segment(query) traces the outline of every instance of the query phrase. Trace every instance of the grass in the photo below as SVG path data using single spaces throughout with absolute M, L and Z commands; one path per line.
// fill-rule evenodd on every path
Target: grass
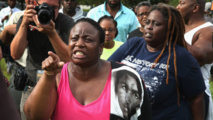
M 0 61 L 0 68 L 4 76 L 10 81 L 10 77 L 12 75 L 7 72 L 7 65 L 4 58 L 3 57 Z
M 212 96 L 212 100 L 213 98 L 213 80 L 211 80 L 210 83 L 210 88 Z

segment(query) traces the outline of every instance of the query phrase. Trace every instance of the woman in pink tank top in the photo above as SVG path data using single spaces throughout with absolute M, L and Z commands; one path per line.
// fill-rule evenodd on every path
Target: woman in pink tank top
M 102 28 L 94 21 L 88 18 L 82 18 L 76 22 L 70 33 L 68 51 L 70 62 L 64 64 L 57 55 L 52 52 L 48 52 L 49 56 L 42 64 L 42 68 L 44 69 L 44 73 L 35 87 L 25 104 L 24 110 L 28 119 L 38 119 L 67 120 L 106 120 L 113 119 L 120 120 L 124 119 L 128 120 L 139 119 L 151 120 L 151 114 L 149 104 L 146 93 L 146 90 L 139 74 L 131 68 L 117 63 L 101 60 L 100 57 L 103 51 L 103 46 L 105 34 Z

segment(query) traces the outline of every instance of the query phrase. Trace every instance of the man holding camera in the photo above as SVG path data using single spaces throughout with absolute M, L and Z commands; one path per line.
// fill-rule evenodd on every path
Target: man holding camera
M 48 51 L 54 51 L 60 58 L 63 62 L 68 62 L 68 53 L 66 52 L 68 48 L 67 46 L 68 42 L 69 33 L 74 23 L 73 19 L 70 17 L 60 13 L 58 13 L 60 6 L 60 0 L 38 0 L 39 7 L 32 5 L 27 5 L 24 14 L 20 19 L 17 25 L 17 32 L 11 44 L 11 56 L 15 59 L 19 59 L 22 55 L 26 47 L 28 47 L 28 54 L 26 68 L 27 73 L 28 77 L 28 82 L 26 86 L 24 91 L 22 92 L 22 96 L 20 108 L 22 120 L 26 119 L 23 111 L 23 107 L 26 100 L 36 84 L 36 83 L 39 78 L 40 74 L 42 74 L 41 69 L 41 64 L 44 59 L 48 57 Z M 53 17 L 52 20 L 48 21 L 48 17 Z M 51 16 L 46 15 L 45 12 L 52 14 Z

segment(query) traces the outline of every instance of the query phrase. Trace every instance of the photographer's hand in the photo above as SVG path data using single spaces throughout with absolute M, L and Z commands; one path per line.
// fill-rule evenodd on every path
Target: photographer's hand
M 55 27 L 55 23 L 51 20 L 49 24 L 45 24 L 45 25 L 40 23 L 38 19 L 38 15 L 36 15 L 33 17 L 34 23 L 35 21 L 36 26 L 30 25 L 31 27 L 36 29 L 36 30 L 45 34 L 48 36 L 53 35 L 51 34 L 56 34 L 55 31 L 56 33 Z
M 63 41 L 62 40 L 59 35 L 55 28 L 55 23 L 51 20 L 49 24 L 44 25 L 39 22 L 37 14 L 34 18 L 34 23 L 35 21 L 36 26 L 32 26 L 32 25 L 29 26 L 35 29 L 40 32 L 41 32 L 47 35 L 55 51 L 61 60 L 65 62 L 69 62 L 70 61 L 69 56 L 67 50 L 68 52 L 68 47 L 66 43 Z
M 35 6 L 33 5 L 27 5 L 23 15 L 22 22 L 21 20 L 21 25 L 19 27 L 18 31 L 14 37 L 12 41 L 10 49 L 11 51 L 11 56 L 16 60 L 20 59 L 28 45 L 27 34 L 27 30 L 28 32 L 30 22 L 34 21 L 33 20 L 33 16 L 37 14 L 37 12 L 35 10 Z
M 33 15 L 34 17 L 37 13 L 35 10 L 35 6 L 33 5 L 27 5 L 25 11 L 24 12 L 22 24 L 28 27 L 28 26 L 30 23 L 31 22 L 35 21 L 33 19 Z

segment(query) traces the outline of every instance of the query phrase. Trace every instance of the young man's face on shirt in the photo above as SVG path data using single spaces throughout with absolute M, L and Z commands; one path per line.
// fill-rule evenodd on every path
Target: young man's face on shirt
M 136 110 L 136 108 L 139 108 L 140 104 L 139 90 L 138 89 L 136 80 L 131 76 L 129 75 L 125 75 L 121 77 L 118 84 L 118 91 L 117 95 L 118 93 L 118 98 L 119 104 L 124 116 L 124 118 L 129 118 L 132 113 L 132 112 Z

